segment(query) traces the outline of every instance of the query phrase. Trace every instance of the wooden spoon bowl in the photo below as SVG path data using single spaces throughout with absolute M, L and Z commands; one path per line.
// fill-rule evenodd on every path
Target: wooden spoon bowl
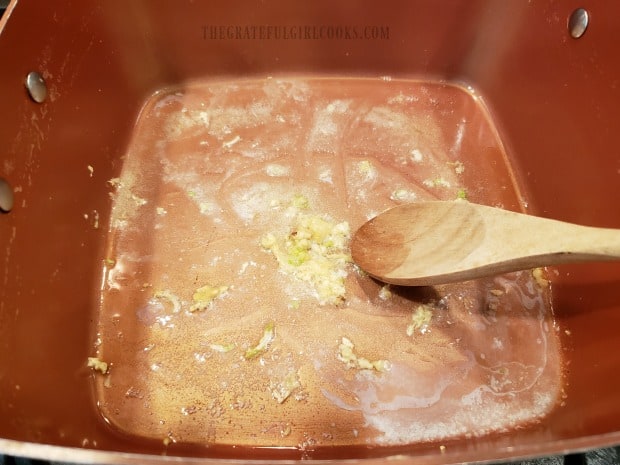
M 390 209 L 365 223 L 354 235 L 351 245 L 352 259 L 371 276 L 388 283 L 411 286 L 432 285 L 467 280 L 542 266 L 589 261 L 620 260 L 620 230 L 589 227 L 528 215 L 462 201 L 432 201 L 407 204 Z

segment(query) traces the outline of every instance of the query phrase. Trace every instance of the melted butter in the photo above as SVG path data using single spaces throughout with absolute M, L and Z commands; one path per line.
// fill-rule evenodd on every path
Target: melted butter
M 469 200 L 515 208 L 519 200 L 495 130 L 476 100 L 459 87 L 433 82 L 329 79 L 266 80 L 200 84 L 153 97 L 142 113 L 115 190 L 107 257 L 115 262 L 102 281 L 97 354 L 110 365 L 108 373 L 97 380 L 97 403 L 108 422 L 126 435 L 198 444 L 281 446 L 402 444 L 503 431 L 540 420 L 553 409 L 561 389 L 561 360 L 546 288 L 541 288 L 530 272 L 426 289 L 387 288 L 370 279 L 343 259 L 336 273 L 343 283 L 342 300 L 319 299 L 315 287 L 285 270 L 262 242 L 266 235 L 285 239 L 294 233 L 300 213 L 332 225 L 347 224 L 352 231 L 380 211 L 403 202 L 430 199 L 456 199 L 466 192 Z M 225 294 L 209 300 L 201 311 L 191 312 L 196 291 L 209 283 L 225 287 Z M 356 357 L 369 363 L 342 363 L 342 340 L 354 341 Z M 266 328 L 270 328 L 268 341 L 253 352 Z M 381 360 L 381 370 L 363 368 Z M 161 298 L 163 290 L 175 300 Z M 428 310 L 420 320 L 419 308 Z

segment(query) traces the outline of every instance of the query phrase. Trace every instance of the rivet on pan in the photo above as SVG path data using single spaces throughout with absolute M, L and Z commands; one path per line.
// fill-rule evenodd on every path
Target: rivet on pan
M 26 78 L 25 84 L 30 96 L 35 102 L 40 103 L 44 102 L 47 96 L 47 87 L 45 82 L 42 76 L 38 73 L 33 71 L 28 74 Z
M 9 212 L 13 208 L 14 202 L 13 190 L 9 184 L 4 178 L 0 178 L 0 211 L 5 212 Z
M 577 8 L 571 15 L 568 22 L 568 29 L 571 36 L 576 39 L 580 38 L 586 31 L 589 23 L 589 14 L 586 9 L 581 8 Z

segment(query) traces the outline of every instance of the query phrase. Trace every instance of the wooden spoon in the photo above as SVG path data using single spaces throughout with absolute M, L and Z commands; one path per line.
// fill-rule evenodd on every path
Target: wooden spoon
M 397 285 L 420 286 L 462 281 L 514 271 L 551 265 L 589 261 L 620 260 L 620 230 L 588 227 L 513 212 L 463 201 L 431 201 L 406 204 L 390 209 L 367 222 L 355 233 L 351 245 L 352 259 L 366 272 L 379 280 Z

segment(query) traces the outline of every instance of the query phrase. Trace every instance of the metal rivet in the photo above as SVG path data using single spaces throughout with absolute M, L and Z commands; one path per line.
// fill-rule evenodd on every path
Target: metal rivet
M 13 208 L 14 202 L 13 190 L 9 184 L 4 178 L 0 178 L 0 211 L 5 212 L 9 212 Z
M 30 96 L 35 102 L 40 103 L 44 102 L 47 96 L 47 89 L 46 84 L 42 76 L 38 73 L 33 71 L 28 74 L 26 78 L 25 84 Z
M 581 8 L 577 8 L 571 15 L 568 22 L 568 29 L 571 36 L 576 39 L 580 38 L 585 33 L 589 23 L 589 14 L 586 9 Z

